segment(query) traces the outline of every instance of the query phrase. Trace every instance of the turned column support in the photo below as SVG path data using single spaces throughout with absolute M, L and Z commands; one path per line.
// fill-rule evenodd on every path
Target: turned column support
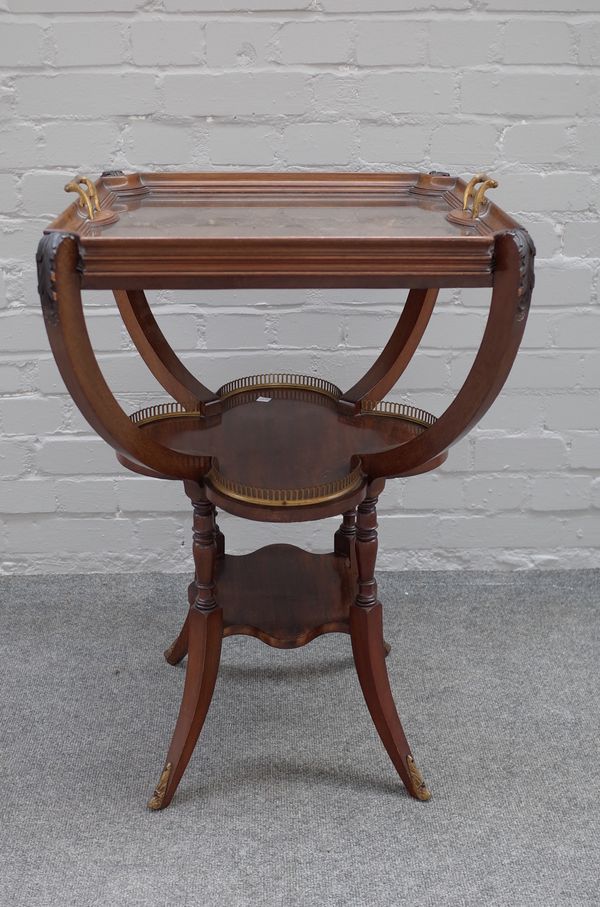
M 344 512 L 342 523 L 334 535 L 334 550 L 335 554 L 342 557 L 351 558 L 354 546 L 356 535 L 356 507 L 354 509 Z
M 196 521 L 203 521 L 200 531 L 201 537 L 197 548 L 193 548 L 196 570 L 194 579 L 188 587 L 188 599 L 190 607 L 195 605 L 198 597 L 197 577 L 198 573 L 196 558 L 200 558 L 203 562 L 202 569 L 206 569 L 204 565 L 203 551 L 208 551 L 210 557 L 219 560 L 224 557 L 225 549 L 225 538 L 216 522 L 216 510 L 212 504 L 212 530 L 207 528 L 206 532 L 212 531 L 215 548 L 214 554 L 208 536 L 204 535 L 204 524 L 211 519 L 210 513 L 203 512 L 196 515 L 196 510 L 194 505 L 194 538 L 193 545 L 196 545 Z M 164 652 L 164 657 L 169 664 L 176 665 L 187 655 L 189 634 L 189 615 L 188 615 L 176 639 Z M 203 495 L 203 489 L 194 482 L 190 491 L 194 497 Z M 214 598 L 214 573 L 217 565 L 212 564 L 211 569 L 213 576 L 212 582 Z M 200 503 L 204 506 L 205 500 L 200 496 Z
M 188 481 L 184 483 L 185 489 L 192 502 L 193 510 L 193 543 L 192 548 L 195 567 L 195 598 L 193 604 L 198 610 L 209 611 L 216 607 L 215 591 L 216 587 L 215 574 L 220 542 L 218 535 L 222 536 L 216 525 L 214 505 L 207 499 L 203 486 L 195 482 Z
M 368 495 L 357 508 L 356 543 L 356 554 L 358 573 L 358 589 L 356 599 L 356 606 L 368 608 L 378 603 L 377 592 L 377 585 L 374 574 L 378 548 L 377 519 L 376 505 L 378 500 L 378 496 L 370 496 L 368 491 Z
M 218 525 L 216 521 L 217 513 L 216 509 L 213 504 L 214 516 L 214 525 L 215 539 L 217 551 L 217 558 L 222 559 L 225 554 L 225 537 Z

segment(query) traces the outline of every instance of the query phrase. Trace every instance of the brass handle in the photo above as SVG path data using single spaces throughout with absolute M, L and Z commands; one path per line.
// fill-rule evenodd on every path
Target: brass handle
M 95 213 L 100 211 L 100 204 L 96 188 L 92 181 L 86 177 L 78 176 L 64 186 L 66 192 L 76 192 L 79 196 L 79 203 L 81 207 L 86 209 L 90 220 L 94 219 Z
M 465 188 L 463 196 L 463 204 L 462 209 L 453 206 L 446 215 L 446 219 L 453 223 L 463 226 L 473 227 L 476 226 L 475 222 L 479 217 L 481 211 L 485 201 L 485 194 L 488 189 L 495 188 L 499 185 L 495 180 L 490 178 L 487 174 L 479 173 L 472 178 L 468 183 Z M 472 207 L 469 209 L 469 201 L 472 197 Z
M 486 174 L 481 173 L 476 175 L 470 180 L 465 189 L 463 197 L 463 211 L 467 212 L 469 200 L 474 191 L 476 185 L 485 181 L 489 178 Z
M 88 193 L 92 200 L 93 206 L 95 211 L 100 211 L 100 205 L 98 196 L 96 188 L 93 182 L 89 178 L 85 177 L 78 177 L 78 182 L 86 185 Z
M 91 199 L 86 192 L 81 186 L 78 181 L 74 180 L 66 184 L 64 188 L 66 192 L 76 192 L 79 196 L 79 205 L 83 208 L 87 208 L 88 216 L 91 221 L 93 218 L 94 212 Z
M 498 184 L 496 180 L 488 178 L 482 183 L 474 197 L 472 212 L 473 219 L 476 219 L 479 215 L 480 210 L 485 198 L 485 194 L 488 189 L 493 189 L 498 187 Z

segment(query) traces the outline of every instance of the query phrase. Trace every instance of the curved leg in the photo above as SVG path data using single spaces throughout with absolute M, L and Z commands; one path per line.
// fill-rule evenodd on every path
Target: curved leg
M 194 515 L 193 550 L 196 571 L 195 588 L 195 599 L 190 608 L 186 622 L 187 630 L 188 660 L 183 695 L 178 717 L 163 771 L 148 807 L 153 810 L 163 809 L 170 803 L 191 756 L 206 717 L 213 693 L 219 665 L 223 631 L 222 609 L 217 606 L 215 595 L 215 569 L 217 557 L 217 547 L 213 506 L 206 500 L 202 486 L 194 482 L 186 482 L 186 491 L 192 499 Z
M 386 667 L 382 621 L 382 607 L 377 598 L 377 588 L 374 572 L 377 551 L 376 508 L 377 498 L 368 496 L 358 508 L 358 519 L 356 544 L 358 569 L 358 592 L 356 600 L 350 607 L 350 630 L 354 660 L 361 687 L 370 713 L 378 733 L 389 756 L 409 793 L 418 800 L 429 800 L 431 795 L 416 765 L 398 715 L 391 690 Z
M 170 395 L 188 409 L 193 409 L 211 402 L 218 403 L 217 396 L 193 376 L 181 362 L 168 343 L 158 325 L 142 290 L 114 290 L 114 296 L 123 321 L 135 345 L 151 372 Z
M 409 364 L 422 338 L 433 312 L 439 291 L 435 289 L 412 289 L 409 293 L 402 312 L 395 328 L 380 356 L 363 377 L 351 388 L 343 394 L 342 401 L 357 405 L 362 399 L 380 400 L 392 389 Z
M 223 627 L 222 610 L 216 606 L 209 611 L 201 609 L 194 605 L 188 614 L 189 640 L 188 660 L 183 695 L 178 718 L 161 777 L 148 806 L 151 810 L 160 810 L 169 805 L 192 754 L 206 717 L 213 693 L 219 665 Z
M 179 634 L 175 640 L 164 652 L 164 656 L 167 662 L 172 665 L 176 665 L 180 663 L 187 654 L 188 650 L 189 622 L 189 613 L 186 618 Z

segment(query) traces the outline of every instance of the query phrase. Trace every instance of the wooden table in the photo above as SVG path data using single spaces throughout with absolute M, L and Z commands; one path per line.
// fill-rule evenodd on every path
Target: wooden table
M 114 448 L 121 463 L 140 474 L 182 480 L 193 507 L 195 579 L 189 587 L 189 611 L 179 635 L 164 655 L 171 665 L 188 656 L 182 703 L 162 774 L 148 806 L 159 810 L 169 805 L 198 739 L 214 691 L 223 637 L 246 633 L 280 649 L 298 647 L 326 632 L 349 633 L 359 681 L 379 735 L 409 794 L 422 801 L 431 796 L 413 758 L 394 704 L 386 669 L 381 607 L 374 575 L 377 551 L 376 503 L 387 478 L 416 475 L 441 465 L 450 447 L 482 417 L 506 381 L 523 333 L 533 286 L 534 247 L 526 231 L 485 197 L 495 183 L 480 173 L 467 184 L 444 173 L 228 174 L 168 173 L 134 174 L 108 170 L 96 183 L 78 177 L 65 188 L 76 193 L 75 202 L 46 229 L 37 253 L 40 296 L 51 346 L 67 388 L 90 425 Z M 236 378 L 214 392 L 187 370 L 163 336 L 144 295 L 145 288 L 407 288 L 409 292 L 393 333 L 377 360 L 354 386 L 345 390 L 315 376 L 267 374 Z M 413 406 L 383 401 L 415 354 L 442 287 L 491 287 L 491 300 L 486 330 L 469 374 L 450 406 L 437 418 Z M 96 361 L 83 316 L 81 290 L 112 289 L 124 323 L 142 359 L 173 400 L 127 415 L 115 400 Z M 315 555 L 290 545 L 272 545 L 242 557 L 225 554 L 224 538 L 217 525 L 215 507 L 252 521 L 293 522 L 342 515 L 332 554 Z

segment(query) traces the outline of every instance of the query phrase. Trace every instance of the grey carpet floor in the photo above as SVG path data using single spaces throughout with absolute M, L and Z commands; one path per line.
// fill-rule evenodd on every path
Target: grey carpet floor
M 409 573 L 380 575 L 380 593 L 386 607 L 386 636 L 394 647 L 387 663 L 405 730 L 434 797 L 429 803 L 414 802 L 405 793 L 373 729 L 353 669 L 347 636 L 322 637 L 301 650 L 279 652 L 247 637 L 225 640 L 221 672 L 203 735 L 171 807 L 159 814 L 144 808 L 161 768 L 178 707 L 185 666 L 169 667 L 160 656 L 184 617 L 186 576 L 11 576 L 0 580 L 0 903 L 3 907 L 177 905 L 187 907 L 420 905 L 468 907 L 600 904 L 599 646 L 600 572 L 574 571 L 561 573 Z

